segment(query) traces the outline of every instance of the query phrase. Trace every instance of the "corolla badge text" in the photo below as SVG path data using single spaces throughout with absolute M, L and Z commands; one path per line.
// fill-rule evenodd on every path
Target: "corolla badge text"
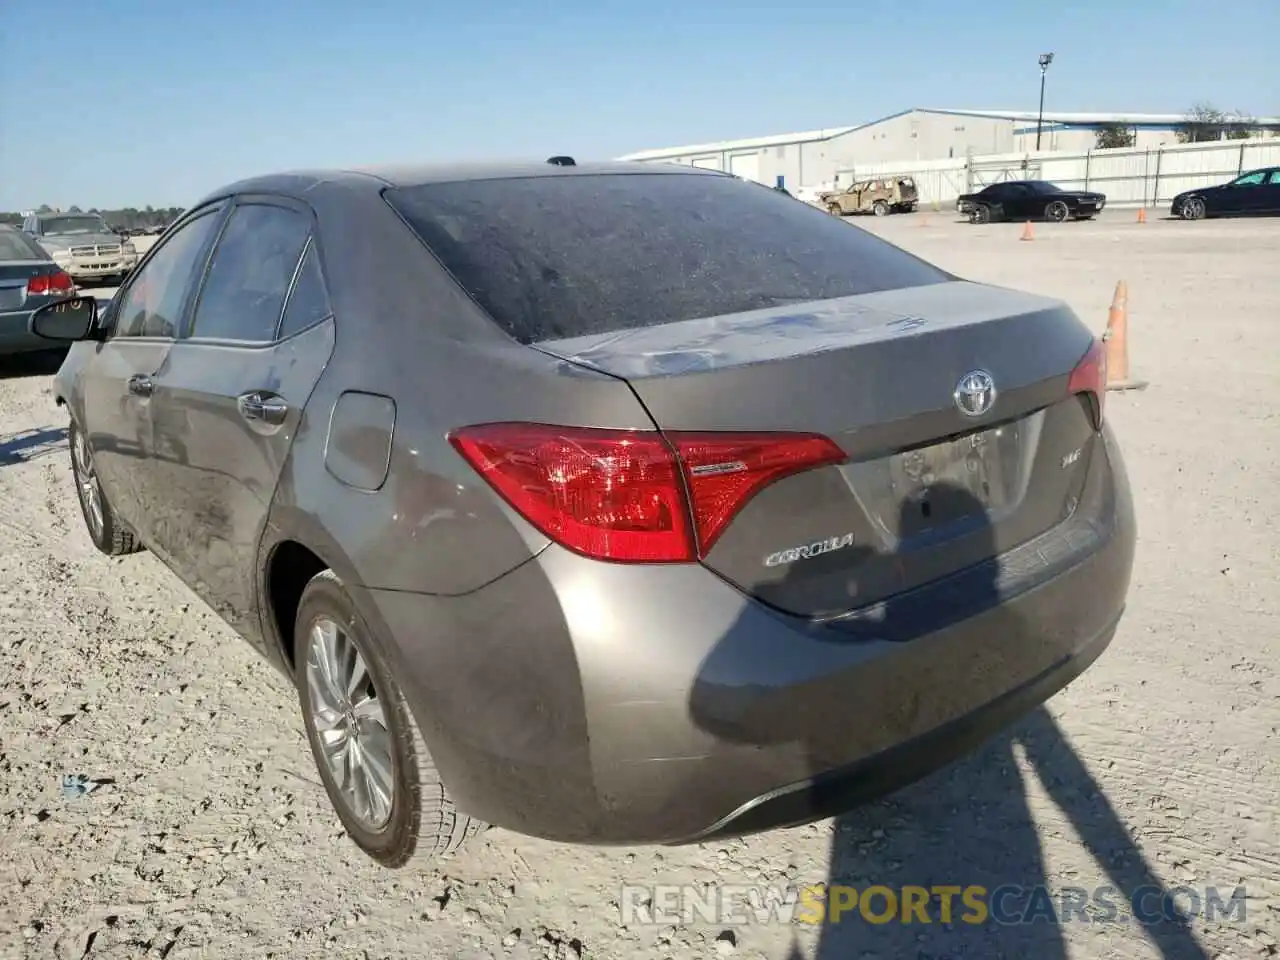
M 770 554 L 764 558 L 764 566 L 771 567 L 792 563 L 802 559 L 807 559 L 853 546 L 855 541 L 853 532 L 789 548 Z

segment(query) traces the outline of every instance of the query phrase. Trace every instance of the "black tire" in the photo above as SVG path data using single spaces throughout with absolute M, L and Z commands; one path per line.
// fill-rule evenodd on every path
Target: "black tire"
M 142 547 L 133 531 L 119 518 L 103 492 L 95 472 L 93 454 L 86 437 L 73 419 L 69 425 L 68 433 L 73 477 L 78 500 L 90 539 L 99 551 L 110 556 L 119 556 L 139 552 Z
M 880 217 L 888 215 L 891 211 L 889 205 L 884 201 L 875 201 L 873 204 L 872 211 L 874 215 Z
M 835 203 L 827 204 L 827 212 L 832 215 L 838 217 L 843 217 L 843 211 L 841 206 Z
M 984 204 L 979 204 L 972 209 L 969 214 L 969 221 L 973 224 L 986 224 L 991 222 L 991 211 L 989 207 Z
M 373 860 L 388 868 L 400 868 L 416 856 L 432 859 L 452 855 L 469 839 L 485 829 L 487 825 L 457 810 L 437 772 L 420 731 L 391 672 L 383 650 L 352 602 L 340 579 L 328 569 L 312 578 L 302 592 L 294 629 L 295 678 L 307 736 L 320 777 L 336 813 L 353 842 Z M 313 627 L 324 619 L 334 622 L 352 643 L 364 663 L 389 736 L 393 785 L 389 815 L 378 829 L 370 829 L 360 818 L 336 781 L 322 747 L 313 714 L 313 701 L 307 666 L 315 648 Z
M 1064 222 L 1070 218 L 1070 209 L 1064 201 L 1056 200 L 1049 203 L 1046 207 L 1044 213 L 1045 219 L 1052 222 Z
M 1207 212 L 1206 205 L 1202 198 L 1198 197 L 1189 197 L 1181 206 L 1179 215 L 1182 219 L 1189 220 L 1196 220 L 1205 219 Z

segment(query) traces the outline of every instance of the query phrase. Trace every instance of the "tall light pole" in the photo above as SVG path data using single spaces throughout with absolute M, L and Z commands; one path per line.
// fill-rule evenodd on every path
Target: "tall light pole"
M 1054 54 L 1050 52 L 1041 54 L 1038 59 L 1041 72 L 1040 97 L 1037 130 L 1036 150 L 1040 151 L 1044 107 L 1045 85 L 1045 79 L 1048 66 L 1053 62 Z

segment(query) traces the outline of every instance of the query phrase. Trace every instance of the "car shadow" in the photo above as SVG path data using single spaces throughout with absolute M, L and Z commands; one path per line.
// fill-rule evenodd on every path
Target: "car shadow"
M 5 436 L 0 436 L 0 466 L 8 466 L 40 458 L 52 454 L 66 451 L 67 431 L 66 427 L 46 428 L 27 430 Z
M 57 348 L 50 350 L 43 350 L 0 356 L 0 379 L 16 379 L 28 377 L 49 376 L 56 374 L 66 356 L 67 348 Z
M 825 913 L 808 917 L 820 925 L 812 950 L 794 939 L 787 960 L 847 960 L 858 957 L 1001 957 L 1067 960 L 1064 926 L 1107 919 L 1140 926 L 1165 960 L 1208 960 L 1186 917 L 1179 912 L 1098 783 L 1043 705 L 950 764 L 924 776 L 898 764 L 889 775 L 897 791 L 835 816 L 830 845 Z M 769 701 L 768 688 L 732 689 L 725 667 L 735 654 L 717 648 L 707 657 L 690 699 L 691 717 L 729 752 L 747 745 L 765 751 L 796 750 L 807 758 L 810 776 L 831 769 L 843 744 L 854 738 L 866 741 L 867 730 L 852 729 L 837 716 L 822 717 L 823 696 L 815 689 L 812 709 L 795 703 L 794 689 L 786 692 L 793 720 Z M 1042 828 L 1032 814 L 1024 769 L 1035 777 L 1099 866 L 1099 879 L 1086 877 L 1051 886 L 1040 839 Z M 990 577 L 970 584 L 962 601 L 964 616 L 983 616 L 992 638 L 1026 636 L 1019 615 L 1000 603 L 995 564 L 988 564 Z M 926 642 L 931 612 L 890 602 L 865 635 L 821 640 L 836 644 L 865 645 L 876 634 L 905 643 Z M 934 483 L 926 497 L 979 516 L 989 553 L 995 553 L 990 519 L 973 495 L 951 484 Z M 980 680 L 984 665 L 939 662 L 930 686 L 944 704 L 948 691 Z M 918 913 L 903 922 L 902 891 L 908 887 L 952 887 L 950 918 L 942 911 L 942 897 L 932 892 L 923 923 Z M 893 728 L 905 726 L 925 704 L 898 707 L 890 692 L 873 727 L 884 727 L 881 743 L 891 748 Z M 833 807 L 821 778 L 803 793 L 797 815 L 819 816 Z M 882 887 L 865 915 L 847 889 L 862 893 L 872 886 Z M 917 499 L 901 504 L 898 530 L 909 530 L 907 511 L 920 512 Z M 835 887 L 841 887 L 847 913 L 832 921 Z M 977 886 L 986 890 L 976 898 L 986 911 L 962 900 L 961 891 Z M 847 570 L 876 555 L 865 547 L 861 558 L 840 557 Z M 897 897 L 893 918 L 886 917 L 885 887 Z M 843 706 L 828 694 L 824 703 Z M 721 645 L 732 645 L 730 629 Z

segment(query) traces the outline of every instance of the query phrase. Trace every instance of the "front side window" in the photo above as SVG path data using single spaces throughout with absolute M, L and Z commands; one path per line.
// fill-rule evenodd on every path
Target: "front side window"
M 269 204 L 243 204 L 234 209 L 213 253 L 207 277 L 195 311 L 191 336 L 199 338 L 266 343 L 274 340 L 287 295 L 310 232 L 310 220 L 295 210 Z
M 1233 186 L 1255 186 L 1263 184 L 1267 177 L 1267 171 L 1256 171 L 1238 178 L 1237 180 L 1233 181 Z
M 183 307 L 195 282 L 197 272 L 218 219 L 213 210 L 188 222 L 166 238 L 131 282 L 120 303 L 113 337 L 147 336 L 152 337 L 176 337 Z
M 886 241 L 772 190 L 725 176 L 675 172 L 656 174 L 575 174 L 438 183 L 388 189 L 383 196 L 458 282 L 503 330 L 522 343 L 601 333 L 947 281 L 951 276 Z

